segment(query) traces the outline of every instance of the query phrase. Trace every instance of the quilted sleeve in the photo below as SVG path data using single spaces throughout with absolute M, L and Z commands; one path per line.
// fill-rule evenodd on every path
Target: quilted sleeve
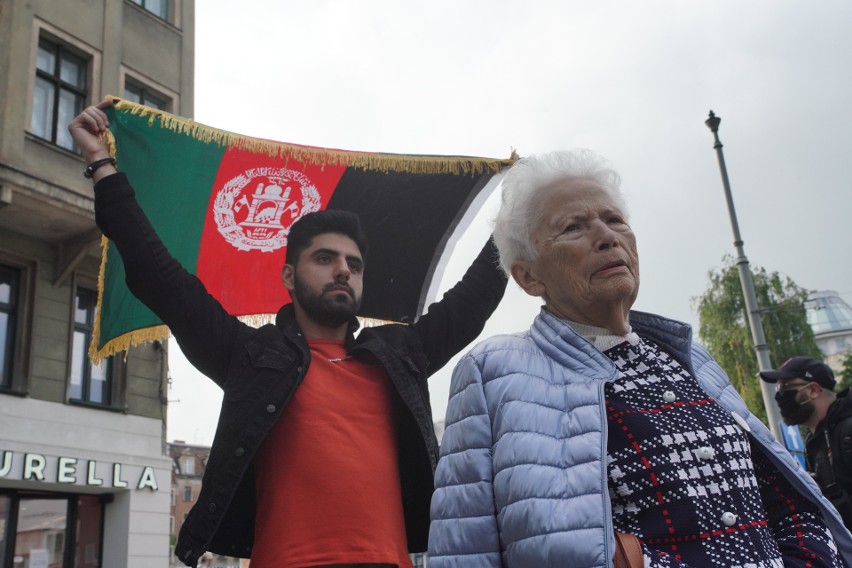
M 474 358 L 468 355 L 459 362 L 453 373 L 440 459 L 435 476 L 436 487 L 431 504 L 431 525 L 429 539 L 429 568 L 466 567 L 501 567 L 501 559 L 497 518 L 494 499 L 493 480 L 491 419 L 488 412 L 480 368 Z

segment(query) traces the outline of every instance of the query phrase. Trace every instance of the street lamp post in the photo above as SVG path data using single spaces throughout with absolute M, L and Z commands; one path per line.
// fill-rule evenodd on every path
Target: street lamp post
M 743 242 L 740 233 L 722 148 L 723 146 L 719 138 L 718 130 L 721 119 L 714 114 L 711 110 L 705 123 L 714 135 L 715 142 L 713 147 L 716 151 L 724 189 L 737 254 L 736 263 L 739 274 L 755 351 L 757 355 L 759 370 L 763 371 L 772 370 L 770 359 L 769 348 L 766 342 L 753 283 L 753 279 L 748 260 L 744 251 Z M 777 440 L 782 441 L 779 425 L 781 419 L 777 404 L 774 398 L 774 390 L 771 385 L 758 379 L 770 429 Z

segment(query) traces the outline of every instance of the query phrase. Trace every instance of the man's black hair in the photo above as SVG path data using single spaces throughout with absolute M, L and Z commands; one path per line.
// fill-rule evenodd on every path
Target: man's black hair
M 349 211 L 339 210 L 324 210 L 306 214 L 296 221 L 292 226 L 289 233 L 286 254 L 285 263 L 295 266 L 302 251 L 309 247 L 314 237 L 323 234 L 331 233 L 344 235 L 352 240 L 358 246 L 362 259 L 366 262 L 368 244 L 366 235 L 362 228 L 358 215 Z

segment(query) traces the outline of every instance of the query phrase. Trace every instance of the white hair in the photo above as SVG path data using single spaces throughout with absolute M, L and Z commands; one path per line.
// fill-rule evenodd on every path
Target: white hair
M 518 260 L 533 261 L 537 256 L 532 237 L 533 232 L 540 222 L 544 213 L 544 203 L 545 191 L 565 181 L 576 179 L 587 179 L 596 183 L 607 192 L 627 220 L 626 203 L 620 191 L 620 176 L 603 157 L 587 148 L 532 155 L 521 159 L 512 165 L 502 182 L 502 202 L 494 223 L 493 237 L 499 252 L 501 266 L 508 276 L 513 263 Z

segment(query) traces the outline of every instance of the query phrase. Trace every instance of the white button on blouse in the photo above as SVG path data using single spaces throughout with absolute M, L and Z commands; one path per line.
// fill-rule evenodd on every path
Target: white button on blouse
M 668 390 L 663 393 L 663 400 L 668 403 L 671 403 L 675 401 L 677 397 L 676 396 L 674 392 L 670 390 Z
M 724 512 L 721 517 L 722 522 L 727 526 L 733 526 L 737 521 L 736 515 L 730 512 Z
M 742 430 L 746 432 L 750 432 L 750 427 L 747 422 L 745 418 L 735 412 L 731 413 L 733 419 Z

